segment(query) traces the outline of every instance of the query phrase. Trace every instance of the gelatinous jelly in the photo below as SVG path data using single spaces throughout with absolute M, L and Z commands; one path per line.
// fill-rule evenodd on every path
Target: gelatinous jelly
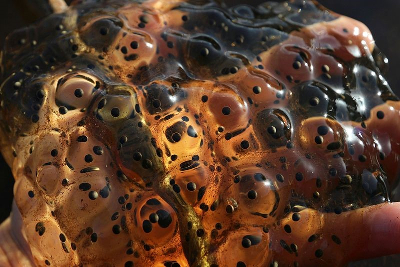
M 368 29 L 360 22 L 329 12 L 315 2 L 298 0 L 281 3 L 268 2 L 255 8 L 243 4 L 229 9 L 214 2 L 202 1 L 113 1 L 75 2 L 66 13 L 52 15 L 33 26 L 16 31 L 7 38 L 2 62 L 1 113 L 2 151 L 15 175 L 15 200 L 23 218 L 27 240 L 37 265 L 66 266 L 267 266 L 335 266 L 356 258 L 357 248 L 344 221 L 354 210 L 388 201 L 399 171 L 400 136 L 399 121 L 400 104 L 383 77 L 386 59 L 376 46 Z

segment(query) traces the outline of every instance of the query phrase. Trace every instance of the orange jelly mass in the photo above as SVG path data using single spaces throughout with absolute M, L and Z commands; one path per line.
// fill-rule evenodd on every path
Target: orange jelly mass
M 22 232 L 36 266 L 155 266 L 159 267 L 198 266 L 212 267 L 279 266 L 342 266 L 349 261 L 399 252 L 400 223 L 389 217 L 400 210 L 390 203 L 391 192 L 398 183 L 400 151 L 400 104 L 382 75 L 387 68 L 387 60 L 376 46 L 369 30 L 364 24 L 329 11 L 314 1 L 267 2 L 255 8 L 244 4 L 230 8 L 216 2 L 175 0 L 109 1 L 75 1 L 64 13 L 54 14 L 33 26 L 16 31 L 7 38 L 1 66 L 1 149 L 15 176 L 15 201 L 23 221 Z

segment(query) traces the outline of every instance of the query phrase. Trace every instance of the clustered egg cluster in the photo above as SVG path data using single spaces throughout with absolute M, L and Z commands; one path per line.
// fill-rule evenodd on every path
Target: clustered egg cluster
M 88 2 L 71 6 L 66 13 L 52 15 L 34 26 L 17 31 L 8 37 L 5 49 L 1 93 L 1 134 L 8 143 L 1 148 L 15 175 L 15 199 L 24 220 L 26 236 L 38 266 L 239 266 L 333 266 L 348 261 L 350 237 L 344 234 L 340 220 L 349 211 L 387 201 L 399 167 L 397 133 L 391 135 L 387 132 L 398 119 L 396 98 L 383 77 L 387 60 L 374 44 L 371 34 L 363 24 L 327 11 L 313 1 L 268 2 L 256 8 L 242 5 L 227 9 L 216 3 L 205 1 L 109 1 L 102 3 Z

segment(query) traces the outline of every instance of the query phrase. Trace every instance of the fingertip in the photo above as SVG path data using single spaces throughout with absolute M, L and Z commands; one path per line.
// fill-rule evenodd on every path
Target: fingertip
M 347 256 L 347 261 L 353 261 L 361 259 L 373 258 L 400 253 L 400 247 L 399 243 L 400 237 L 400 203 L 385 203 L 378 205 L 364 208 L 350 212 L 347 216 L 344 217 L 345 221 L 343 222 L 346 227 L 346 237 L 345 241 L 347 244 L 349 249 L 349 253 Z

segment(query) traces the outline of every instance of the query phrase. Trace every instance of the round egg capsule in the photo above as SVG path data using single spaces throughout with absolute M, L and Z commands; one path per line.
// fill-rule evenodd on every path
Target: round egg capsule
M 69 75 L 65 76 L 59 79 L 57 86 L 56 93 L 56 102 L 64 108 L 60 112 L 66 114 L 66 108 L 64 107 L 69 107 L 69 109 L 84 108 L 88 106 L 93 97 L 94 92 L 98 89 L 98 79 L 90 75 L 83 73 L 82 74 L 76 73 L 77 74 Z

